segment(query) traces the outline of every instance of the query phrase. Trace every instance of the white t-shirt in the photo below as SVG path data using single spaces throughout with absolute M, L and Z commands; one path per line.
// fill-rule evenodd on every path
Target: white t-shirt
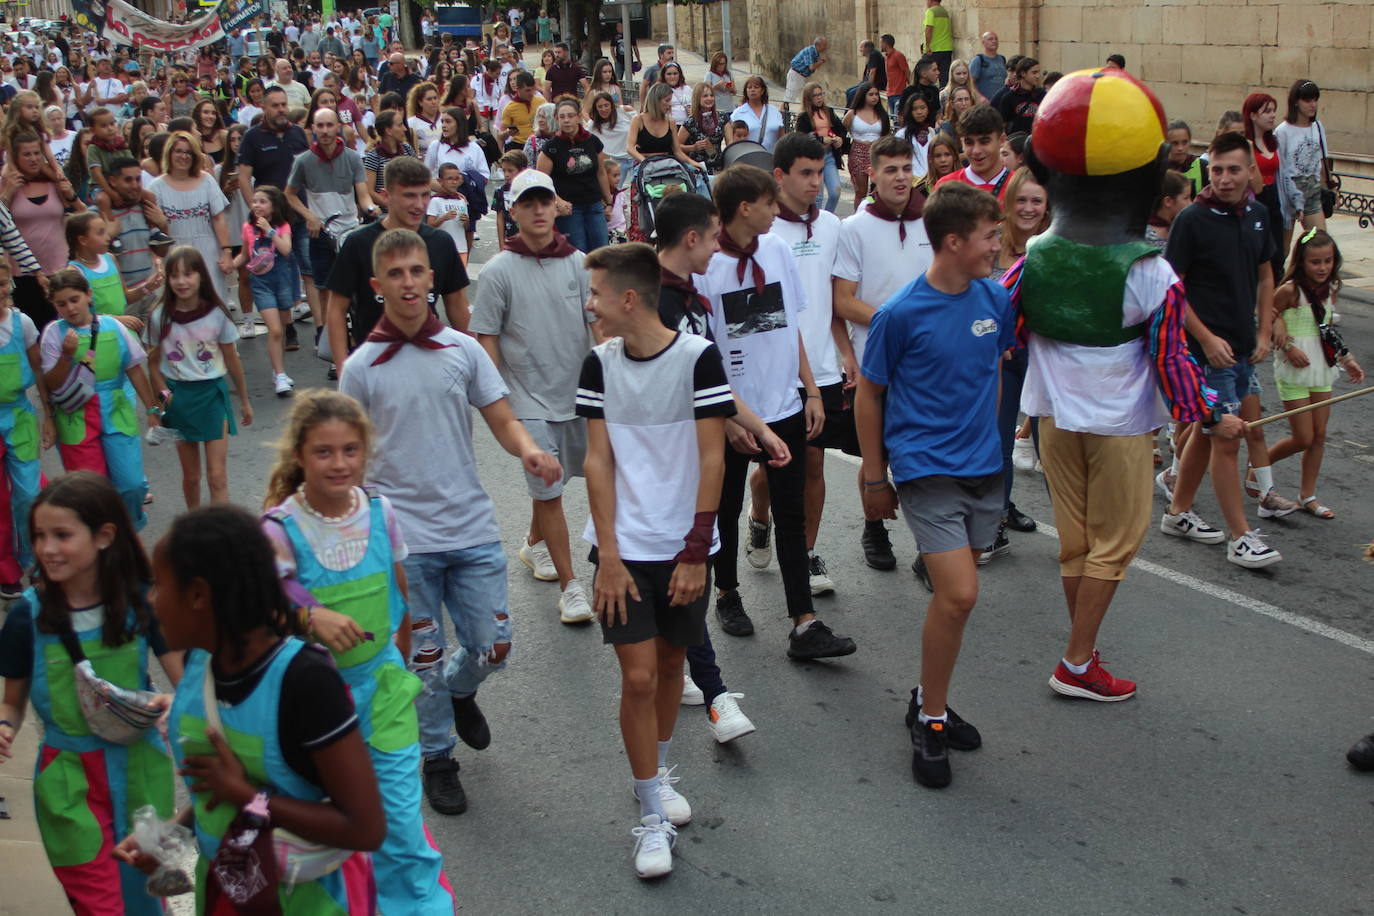
M 40 369 L 46 372 L 55 366 L 62 353 L 62 343 L 66 331 L 59 329 L 59 321 L 50 321 L 40 333 Z M 129 358 L 126 368 L 146 363 L 146 353 L 136 337 L 122 324 L 116 321 L 110 316 L 94 316 L 93 320 L 103 317 L 108 320 L 101 320 L 100 331 L 102 335 L 113 331 L 123 338 L 129 353 Z M 89 337 L 92 325 L 88 325 L 84 327 L 75 329 L 80 337 Z
M 239 111 L 237 117 L 238 123 L 251 128 L 254 118 L 262 114 L 263 109 L 259 107 L 249 104 L 245 104 Z
M 760 236 L 753 260 L 764 270 L 765 288 L 757 293 L 750 266 L 746 267 L 743 281 L 738 278 L 739 259 L 718 251 L 711 260 L 705 274 L 695 281 L 698 291 L 710 300 L 713 337 L 722 353 L 727 377 L 736 394 L 767 424 L 800 413 L 800 314 L 809 306 L 788 243 L 771 233 Z
M 32 319 L 27 315 L 10 306 L 7 314 L 0 319 L 0 348 L 8 345 L 12 337 L 13 329 L 13 316 L 18 315 L 22 331 L 25 351 L 39 341 L 39 333 Z
M 277 507 L 290 515 L 322 567 L 335 571 L 348 571 L 362 561 L 368 550 L 371 535 L 372 505 L 364 490 L 354 487 L 358 502 L 355 511 L 336 521 L 328 521 L 306 509 L 299 493 L 294 493 Z M 264 519 L 263 528 L 274 548 L 279 576 L 283 578 L 294 578 L 298 565 L 292 544 L 284 526 L 272 519 Z M 407 557 L 408 550 L 393 508 L 386 495 L 379 495 L 393 561 L 399 563 Z
M 417 115 L 407 117 L 407 124 L 411 129 L 415 138 L 415 148 L 422 156 L 426 153 L 431 145 L 439 139 L 441 131 L 440 122 L 438 118 L 432 123 Z
M 456 149 L 445 142 L 435 138 L 426 152 L 424 162 L 431 174 L 437 177 L 440 166 L 446 163 L 457 165 L 465 174 L 479 177 L 484 183 L 490 176 L 490 168 L 481 147 L 472 139 L 465 146 Z
M 1146 340 L 1139 339 L 1111 347 L 1090 347 L 1057 341 L 1028 333 L 1029 363 L 1020 405 L 1029 416 L 1053 416 L 1057 429 L 1109 436 L 1133 436 L 1161 428 L 1169 419 L 1158 385 Z M 1179 278 L 1164 257 L 1147 257 L 1136 262 L 1127 274 L 1123 305 L 1122 327 L 1129 327 L 1148 321 L 1163 304 L 1166 292 Z
M 877 310 L 898 291 L 924 273 L 932 262 L 933 252 L 922 220 L 903 221 L 907 238 L 901 240 L 898 222 L 884 220 L 869 213 L 865 207 L 843 220 L 833 276 L 857 282 L 856 297 Z M 868 325 L 849 323 L 856 358 L 861 364 L 868 331 Z
M 459 198 L 450 199 L 435 196 L 431 199 L 427 212 L 428 216 L 439 216 L 456 209 L 463 217 L 468 215 L 468 206 L 465 199 Z M 466 226 L 460 218 L 455 217 L 440 224 L 437 228 L 449 234 L 454 240 L 459 255 L 468 251 L 466 236 Z
M 895 132 L 896 136 L 908 139 L 913 148 L 913 174 L 916 179 L 924 178 L 928 170 L 928 150 L 930 141 L 934 138 L 935 131 L 931 130 L 927 132 L 927 140 L 925 144 L 921 144 L 914 136 L 907 136 L 907 128 L 900 128 Z
M 837 384 L 843 380 L 839 358 L 831 332 L 833 315 L 831 278 L 838 248 L 841 222 L 833 213 L 821 209 L 811 225 L 811 237 L 808 241 L 805 224 L 776 219 L 770 231 L 789 245 L 798 270 L 801 286 L 805 290 L 809 307 L 799 315 L 799 321 L 803 342 L 816 384 L 821 387 Z
M 159 369 L 164 377 L 180 381 L 202 381 L 223 377 L 227 371 L 220 344 L 234 344 L 240 337 L 233 321 L 224 309 L 215 308 L 202 317 L 187 323 L 171 322 L 166 334 L 162 336 L 163 309 L 159 306 L 150 313 L 146 332 L 149 349 L 161 342 Z
M 291 25 L 287 25 L 284 31 L 286 37 L 289 42 L 298 42 L 300 35 L 300 29 L 293 24 Z

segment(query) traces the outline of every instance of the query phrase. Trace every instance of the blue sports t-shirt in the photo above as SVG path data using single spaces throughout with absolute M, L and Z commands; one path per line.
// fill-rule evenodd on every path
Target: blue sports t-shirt
M 1003 464 L 996 423 L 1001 356 L 1016 341 L 1009 295 L 1001 285 L 988 279 L 974 280 L 963 294 L 950 295 L 934 289 L 922 275 L 893 295 L 872 317 L 861 372 L 872 382 L 886 386 L 884 438 L 894 479 L 900 483 L 931 476 L 977 477 L 1001 472 Z

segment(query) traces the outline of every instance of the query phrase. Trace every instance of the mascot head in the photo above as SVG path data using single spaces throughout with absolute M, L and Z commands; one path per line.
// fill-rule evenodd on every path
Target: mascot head
M 1106 241 L 1118 241 L 1120 233 L 1140 237 L 1160 189 L 1167 162 L 1166 122 L 1163 107 L 1151 90 L 1124 70 L 1077 70 L 1057 82 L 1039 107 L 1027 151 L 1027 162 L 1039 181 L 1048 188 L 1057 219 L 1072 214 L 1095 225 L 1095 231 L 1115 227 Z

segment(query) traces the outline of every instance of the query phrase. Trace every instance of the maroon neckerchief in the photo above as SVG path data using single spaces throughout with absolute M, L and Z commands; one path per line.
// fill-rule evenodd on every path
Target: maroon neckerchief
M 571 143 L 581 143 L 586 141 L 591 135 L 587 129 L 583 126 L 579 125 L 577 133 L 570 138 L 565 132 L 561 131 L 554 135 L 561 138 L 565 141 Z
M 923 213 L 924 197 L 914 186 L 910 190 L 908 200 L 902 212 L 894 216 L 890 211 L 881 201 L 876 198 L 866 205 L 866 212 L 884 221 L 899 222 L 899 239 L 903 248 L 906 236 L 905 221 L 920 219 Z
M 388 362 L 405 344 L 412 344 L 425 349 L 435 350 L 453 347 L 455 345 L 441 343 L 434 339 L 445 327 L 434 314 L 430 313 L 424 323 L 413 336 L 407 337 L 384 313 L 366 339 L 369 342 L 387 343 L 386 349 L 369 365 L 375 366 Z
M 1170 223 L 1162 219 L 1153 213 L 1148 220 L 1148 225 L 1153 227 L 1166 229 L 1170 227 Z
M 173 305 L 163 310 L 164 319 L 159 334 L 159 341 L 165 338 L 169 332 L 172 324 L 190 324 L 208 315 L 218 307 L 215 303 L 201 299 L 196 307 L 184 310 L 177 308 Z
M 798 214 L 789 208 L 778 197 L 777 201 L 778 209 L 778 217 L 788 222 L 799 223 L 805 225 L 807 241 L 811 239 L 813 234 L 813 225 L 818 216 L 818 206 L 813 202 L 804 214 Z
M 520 255 L 534 257 L 538 260 L 545 258 L 564 258 L 579 252 L 567 239 L 562 233 L 555 230 L 551 241 L 546 247 L 538 251 L 531 249 L 520 233 L 506 241 L 506 248 Z
M 661 287 L 676 289 L 682 292 L 688 299 L 697 301 L 709 316 L 713 312 L 708 298 L 699 293 L 690 277 L 684 279 L 671 270 L 661 266 L 661 275 L 660 283 Z
M 719 235 L 719 245 L 721 252 L 738 259 L 737 274 L 737 281 L 743 283 L 747 264 L 752 270 L 752 276 L 756 292 L 761 293 L 765 290 L 765 273 L 754 257 L 758 250 L 759 245 L 757 235 L 747 247 L 740 246 L 726 230 L 722 229 Z
M 342 155 L 344 148 L 342 141 L 336 138 L 334 152 L 328 155 L 317 141 L 312 143 L 310 147 L 311 150 L 321 161 L 328 162 Z
M 1248 205 L 1248 200 L 1245 195 L 1237 204 L 1227 204 L 1216 197 L 1214 186 L 1208 185 L 1194 198 L 1194 205 L 1200 205 L 1241 219 Z
M 113 139 L 106 141 L 93 137 L 90 143 L 107 152 L 114 152 L 127 149 L 128 145 L 126 140 L 121 136 L 117 134 Z

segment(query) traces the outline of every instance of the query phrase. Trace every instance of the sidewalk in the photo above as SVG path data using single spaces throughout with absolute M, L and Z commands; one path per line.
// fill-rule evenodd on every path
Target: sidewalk
M 4 892 L 0 899 L 0 916 L 26 916 L 66 912 L 69 907 L 59 884 L 54 876 L 39 838 L 33 803 L 33 770 L 38 750 L 38 732 L 32 708 L 14 743 L 12 758 L 0 767 L 0 793 L 9 809 L 10 819 L 0 819 L 0 861 L 4 862 Z
M 1336 213 L 1327 223 L 1328 230 L 1339 246 L 1343 260 L 1342 271 L 1343 285 L 1341 297 L 1374 306 L 1374 225 L 1361 229 L 1357 216 Z

